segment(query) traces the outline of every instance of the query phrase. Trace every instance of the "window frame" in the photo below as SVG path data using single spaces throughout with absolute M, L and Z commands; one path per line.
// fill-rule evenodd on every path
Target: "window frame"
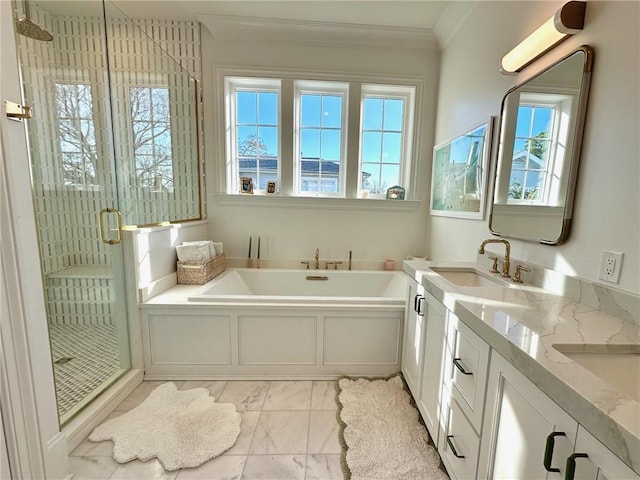
M 371 84 L 365 84 L 361 85 L 360 114 L 359 141 L 358 168 L 358 197 L 363 198 L 363 192 L 361 179 L 363 170 L 363 164 L 373 162 L 363 162 L 364 116 L 364 104 L 366 98 L 400 99 L 404 100 L 404 107 L 402 123 L 400 160 L 399 165 L 398 183 L 405 188 L 407 196 L 411 193 L 410 182 L 412 167 L 413 141 L 416 128 L 415 124 L 416 108 L 416 86 Z M 368 193 L 369 198 L 386 198 L 386 192 L 377 194 Z M 384 124 L 381 132 L 384 133 Z M 389 188 L 395 186 L 389 184 Z M 379 165 L 383 165 L 382 160 Z
M 416 209 L 420 203 L 419 192 L 423 191 L 420 183 L 421 163 L 417 157 L 422 155 L 421 143 L 424 137 L 421 133 L 425 98 L 424 87 L 426 79 L 422 76 L 396 75 L 384 75 L 261 67 L 251 67 L 228 65 L 216 65 L 213 72 L 215 97 L 214 101 L 225 107 L 217 109 L 214 119 L 214 134 L 210 143 L 216 153 L 213 168 L 215 173 L 213 194 L 218 203 L 256 205 L 273 203 L 290 206 L 298 205 L 313 208 L 328 204 L 350 208 L 355 207 L 399 210 Z M 344 147 L 347 151 L 345 189 L 343 196 L 324 197 L 296 195 L 294 191 L 294 85 L 296 81 L 325 82 L 340 82 L 349 84 L 349 97 L 345 114 L 348 120 L 347 138 Z M 405 165 L 404 186 L 406 190 L 405 201 L 400 202 L 383 198 L 369 198 L 358 196 L 359 180 L 360 104 L 361 86 L 367 84 L 410 88 L 414 90 L 413 107 L 413 131 L 408 132 L 405 155 L 412 160 Z M 264 192 L 254 190 L 254 195 L 242 195 L 236 187 L 237 180 L 230 161 L 232 148 L 229 133 L 230 106 L 227 82 L 231 77 L 251 80 L 260 79 L 281 82 L 280 113 L 279 123 L 280 127 L 280 181 L 277 195 L 268 195 Z
M 348 83 L 342 82 L 313 81 L 309 80 L 295 80 L 294 85 L 294 144 L 293 155 L 294 161 L 293 188 L 294 196 L 301 197 L 345 197 L 346 189 L 347 151 L 348 135 L 348 115 L 349 87 Z M 323 96 L 342 96 L 342 101 L 340 135 L 340 148 L 338 186 L 338 192 L 305 191 L 301 189 L 302 178 L 301 133 L 303 128 L 301 124 L 302 110 L 302 95 L 315 94 Z M 321 182 L 322 177 L 318 177 Z
M 564 151 L 561 160 L 559 156 L 560 144 L 566 145 L 572 133 L 563 126 L 563 117 L 570 115 L 573 110 L 576 99 L 573 94 L 541 93 L 522 92 L 518 108 L 523 106 L 538 107 L 544 107 L 553 109 L 553 116 L 551 128 L 549 129 L 548 148 L 545 170 L 531 170 L 527 168 L 520 170 L 524 173 L 523 192 L 526 187 L 526 176 L 529 171 L 541 172 L 544 178 L 542 191 L 540 196 L 537 200 L 509 198 L 508 204 L 519 205 L 554 205 L 564 194 L 553 177 L 562 177 L 557 171 L 567 168 L 566 158 L 568 152 Z M 529 140 L 533 137 L 525 137 Z
M 226 185 L 227 193 L 231 194 L 240 192 L 239 160 L 236 156 L 238 144 L 236 132 L 237 120 L 237 111 L 236 92 L 241 91 L 256 91 L 277 93 L 278 97 L 277 108 L 277 130 L 278 146 L 276 154 L 277 164 L 276 180 L 280 186 L 282 167 L 282 143 L 281 139 L 282 121 L 281 113 L 282 93 L 282 83 L 281 79 L 237 76 L 229 76 L 224 78 L 225 116 L 225 143 L 226 147 L 225 158 L 227 166 Z M 266 189 L 260 189 L 258 185 L 254 185 L 254 193 L 264 193 Z
M 157 192 L 166 191 L 173 192 L 175 187 L 174 158 L 173 124 L 171 111 L 172 109 L 171 86 L 162 83 L 136 82 L 129 82 L 124 87 L 126 90 L 126 102 L 128 109 L 127 122 L 129 130 L 128 134 L 132 140 L 131 143 L 132 165 L 131 163 L 133 178 L 137 179 L 134 188 L 140 188 Z M 134 119 L 132 114 L 131 91 L 137 88 L 141 88 L 149 90 L 158 89 L 166 90 L 167 96 L 168 121 L 164 122 L 157 122 L 168 124 L 168 130 L 171 147 L 171 174 L 172 180 L 170 186 L 160 185 L 143 185 L 137 182 L 138 176 L 138 168 L 136 156 L 135 146 L 133 141 L 134 137 L 134 124 L 142 121 Z M 145 122 L 151 124 L 152 128 L 154 127 L 153 119 Z M 153 146 L 155 152 L 155 140 Z

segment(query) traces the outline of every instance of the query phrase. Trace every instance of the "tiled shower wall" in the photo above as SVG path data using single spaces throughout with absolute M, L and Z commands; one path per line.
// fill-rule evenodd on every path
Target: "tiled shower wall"
M 128 113 L 125 102 L 114 102 L 113 129 L 105 48 L 103 18 L 58 16 L 46 10 L 47 5 L 32 3 L 31 13 L 34 21 L 48 29 L 54 37 L 53 42 L 41 42 L 18 36 L 26 100 L 34 109 L 34 118 L 28 122 L 34 200 L 38 225 L 43 272 L 46 280 L 50 319 L 54 323 L 103 324 L 110 316 L 112 297 L 109 247 L 100 241 L 97 220 L 99 209 L 116 204 L 115 171 L 122 175 L 127 161 L 131 162 L 132 152 L 126 141 L 129 124 L 121 118 Z M 155 192 L 126 185 L 123 178 L 119 178 L 118 188 L 125 224 L 138 224 L 198 217 L 200 204 L 198 190 L 198 160 L 192 155 L 196 144 L 194 124 L 179 118 L 196 119 L 194 85 L 167 56 L 127 19 L 115 18 L 108 23 L 108 30 L 112 92 L 125 91 L 124 83 L 145 83 L 145 78 L 158 77 L 171 84 L 171 112 L 176 121 L 175 131 L 172 135 L 175 187 L 173 192 Z M 59 148 L 54 90 L 54 82 L 91 84 L 96 145 L 96 182 L 85 186 L 63 185 Z M 184 22 L 144 21 L 139 24 L 160 44 L 179 59 L 183 67 L 196 78 L 200 78 L 200 32 L 198 23 Z M 99 275 L 82 271 L 103 266 Z M 181 176 L 195 180 L 195 186 L 187 180 L 177 180 Z M 182 96 L 192 95 L 188 104 Z

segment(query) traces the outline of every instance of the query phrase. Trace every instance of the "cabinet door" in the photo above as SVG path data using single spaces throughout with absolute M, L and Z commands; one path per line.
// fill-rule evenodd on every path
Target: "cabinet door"
M 487 343 L 462 322 L 458 319 L 456 315 L 449 311 L 448 316 L 443 378 L 445 386 L 456 400 L 478 433 L 481 428 L 490 348 Z
M 402 370 L 405 379 L 414 397 L 417 398 L 420 391 L 420 387 L 422 360 L 424 329 L 425 321 L 424 312 L 425 308 L 424 291 L 423 287 L 414 280 L 409 278 L 408 287 L 408 293 L 407 306 L 405 310 L 405 323 L 402 362 Z
M 579 426 L 575 447 L 575 455 L 572 460 L 574 463 L 575 468 L 573 476 L 570 471 L 567 479 L 586 480 L 639 480 L 640 476 L 635 473 L 614 454 L 609 450 L 597 439 L 581 426 Z
M 454 480 L 470 480 L 478 478 L 476 472 L 479 449 L 479 437 L 456 401 L 449 395 L 445 395 L 442 412 L 443 426 L 438 445 L 438 450 L 450 476 Z
M 446 330 L 446 310 L 444 306 L 429 294 L 425 293 L 427 303 L 426 326 L 424 345 L 422 380 L 420 394 L 417 403 L 427 427 L 436 445 L 438 445 L 439 423 L 442 393 L 441 387 L 442 383 L 443 355 Z
M 563 479 L 565 474 L 566 460 L 573 450 L 577 429 L 577 422 L 496 352 L 492 351 L 480 456 L 479 473 L 481 477 L 495 479 Z M 545 455 L 548 460 L 545 467 Z

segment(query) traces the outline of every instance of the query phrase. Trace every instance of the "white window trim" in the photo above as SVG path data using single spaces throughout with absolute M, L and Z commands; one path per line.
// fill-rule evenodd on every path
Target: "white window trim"
M 368 84 L 377 85 L 411 87 L 415 89 L 413 129 L 407 148 L 411 149 L 412 163 L 405 173 L 407 194 L 404 203 L 406 208 L 413 209 L 419 201 L 418 195 L 420 182 L 421 130 L 423 103 L 424 78 L 415 76 L 375 75 L 368 75 L 340 72 L 331 72 L 295 69 L 279 69 L 240 67 L 232 65 L 217 65 L 214 69 L 214 87 L 216 102 L 226 107 L 218 109 L 215 119 L 213 140 L 217 154 L 214 166 L 216 175 L 214 196 L 218 198 L 225 197 L 240 197 L 234 203 L 238 202 L 253 205 L 264 199 L 262 195 L 242 195 L 233 187 L 228 169 L 228 153 L 230 146 L 228 140 L 228 97 L 225 86 L 226 77 L 274 79 L 282 82 L 282 97 L 280 101 L 280 123 L 281 127 L 279 148 L 283 171 L 280 172 L 279 198 L 286 197 L 286 205 L 307 205 L 314 200 L 318 201 L 322 197 L 295 196 L 293 189 L 293 175 L 286 170 L 293 167 L 293 147 L 290 152 L 282 146 L 293 145 L 293 82 L 302 80 L 350 83 L 350 90 L 357 84 L 358 98 L 360 86 Z M 395 200 L 363 199 L 358 197 L 358 168 L 359 134 L 357 131 L 346 140 L 348 152 L 353 152 L 352 144 L 355 144 L 355 154 L 347 158 L 346 192 L 343 198 L 333 197 L 336 202 L 344 202 L 346 209 L 360 201 L 365 208 L 379 209 L 382 204 L 394 203 L 394 211 L 402 203 Z M 354 114 L 357 109 L 350 113 L 350 128 L 359 130 L 359 121 L 354 121 Z M 285 98 L 290 90 L 292 98 Z M 292 131 L 286 131 L 290 126 Z
M 406 86 L 371 84 L 363 84 L 361 88 L 359 140 L 358 171 L 358 197 L 362 198 L 363 194 L 361 178 L 363 166 L 362 154 L 364 115 L 364 101 L 365 97 L 377 96 L 388 98 L 402 98 L 405 102 L 405 107 L 403 117 L 402 146 L 400 157 L 400 166 L 399 179 L 400 185 L 404 187 L 407 199 L 412 192 L 411 183 L 413 148 L 415 130 L 416 106 L 416 86 Z M 372 198 L 385 198 L 385 194 L 374 195 L 368 194 Z
M 294 183 L 293 190 L 295 196 L 328 197 L 338 197 L 343 198 L 345 194 L 347 161 L 347 144 L 349 128 L 347 119 L 348 117 L 349 85 L 343 82 L 301 81 L 294 82 Z M 301 98 L 302 94 L 337 95 L 342 96 L 341 127 L 341 140 L 339 164 L 338 192 L 334 193 L 316 191 L 316 192 L 301 191 L 302 169 L 301 146 L 300 142 L 301 124 Z
M 271 91 L 278 94 L 277 117 L 278 127 L 277 176 L 278 186 L 281 182 L 282 156 L 281 127 L 281 107 L 282 87 L 280 79 L 264 78 L 254 78 L 234 76 L 224 77 L 225 133 L 225 159 L 228 164 L 226 179 L 226 191 L 230 194 L 240 192 L 239 165 L 235 158 L 235 153 L 237 149 L 237 139 L 235 134 L 234 121 L 237 117 L 236 92 L 240 90 L 254 90 Z M 254 185 L 254 193 L 265 193 L 259 189 Z

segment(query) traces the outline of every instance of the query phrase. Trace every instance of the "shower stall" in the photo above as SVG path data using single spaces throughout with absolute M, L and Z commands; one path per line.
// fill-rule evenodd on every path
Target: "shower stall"
M 124 265 L 120 242 L 123 225 L 133 226 L 201 219 L 201 160 L 198 80 L 200 76 L 200 33 L 198 23 L 129 18 L 109 2 L 22 2 L 14 3 L 18 49 L 25 105 L 32 107 L 32 117 L 27 122 L 33 197 L 36 215 L 41 264 L 60 424 L 64 424 L 131 367 L 128 318 L 125 299 Z

